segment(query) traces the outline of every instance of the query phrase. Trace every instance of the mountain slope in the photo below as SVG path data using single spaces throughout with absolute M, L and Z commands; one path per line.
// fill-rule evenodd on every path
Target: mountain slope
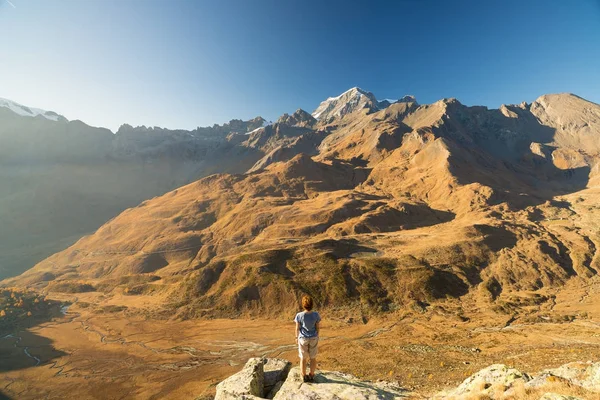
M 331 97 L 321 103 L 317 109 L 312 114 L 313 117 L 320 120 L 328 122 L 336 118 L 341 118 L 350 113 L 360 110 L 365 110 L 368 112 L 378 109 L 378 102 L 374 95 L 357 87 L 354 87 L 336 97 Z
M 215 174 L 131 208 L 80 241 L 5 284 L 24 286 L 53 291 L 76 290 L 81 281 L 115 301 L 126 301 L 127 296 L 149 296 L 166 308 L 175 308 L 180 316 L 233 315 L 244 313 L 276 314 L 295 308 L 299 293 L 312 293 L 324 307 L 334 310 L 344 306 L 368 313 L 423 306 L 446 299 L 472 298 L 500 312 L 517 312 L 519 302 L 533 297 L 546 302 L 570 279 L 585 281 L 598 273 L 600 266 L 599 208 L 595 206 L 600 190 L 596 184 L 599 165 L 596 120 L 600 107 L 570 95 L 543 96 L 531 105 L 503 106 L 498 110 L 464 106 L 455 99 L 444 99 L 426 106 L 412 101 L 395 103 L 380 111 L 360 109 L 317 123 L 303 113 L 283 117 L 275 124 L 255 129 L 240 142 L 238 134 L 228 137 L 241 148 L 268 151 L 270 156 L 254 166 L 249 174 Z M 567 151 L 582 157 L 559 157 Z
M 7 100 L 0 100 L 0 277 L 18 275 L 46 257 L 72 244 L 83 235 L 92 232 L 102 224 L 122 211 L 143 201 L 215 172 L 241 173 L 250 168 L 267 153 L 265 149 L 240 147 L 228 140 L 228 135 L 237 132 L 248 132 L 264 125 L 266 121 L 260 117 L 247 121 L 233 120 L 228 123 L 190 131 L 155 128 L 122 126 L 116 134 L 106 129 L 91 127 L 80 121 L 69 121 L 57 114 L 23 106 Z
M 46 119 L 54 121 L 60 121 L 58 120 L 67 121 L 64 117 L 52 111 L 48 111 L 35 108 L 28 107 L 7 99 L 0 98 L 0 108 L 5 108 L 21 116 L 34 117 L 40 116 Z

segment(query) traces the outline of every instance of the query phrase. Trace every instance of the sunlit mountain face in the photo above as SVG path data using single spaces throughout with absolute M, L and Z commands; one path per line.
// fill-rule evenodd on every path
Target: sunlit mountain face
M 82 167 L 93 170 L 96 178 L 114 184 L 114 189 L 102 184 L 103 193 L 77 183 L 76 204 L 53 202 L 61 214 L 35 218 L 39 224 L 53 225 L 75 212 L 100 218 L 136 199 L 178 184 L 178 180 L 218 173 L 132 207 L 84 238 L 7 282 L 57 292 L 84 282 L 87 289 L 102 287 L 107 294 L 122 290 L 120 282 L 127 277 L 154 278 L 143 285 L 160 286 L 159 296 L 164 307 L 179 304 L 181 314 L 194 315 L 198 309 L 216 316 L 269 310 L 276 313 L 295 307 L 295 296 L 308 290 L 330 307 L 356 302 L 376 313 L 442 298 L 478 295 L 495 302 L 503 292 L 559 287 L 575 277 L 587 279 L 596 275 L 593 210 L 574 206 L 573 193 L 591 193 L 598 181 L 600 106 L 568 93 L 542 96 L 531 104 L 504 105 L 498 109 L 464 106 L 454 98 L 420 106 L 412 96 L 383 104 L 371 93 L 355 88 L 321 103 L 312 114 L 301 110 L 270 123 L 261 118 L 193 131 L 122 127 L 116 134 L 79 124 L 87 129 L 73 139 L 68 134 L 69 122 L 14 116 L 22 124 L 38 122 L 54 128 L 55 151 L 67 150 L 63 159 L 78 154 L 70 149 L 81 148 L 90 155 L 66 163 L 48 159 L 47 165 L 80 173 Z M 548 230 L 540 221 L 568 218 L 578 227 L 568 235 Z M 410 280 L 400 271 L 409 267 L 416 271 Z M 53 185 L 52 196 L 65 196 Z M 318 288 L 316 282 L 330 279 L 328 284 Z M 97 219 L 89 217 L 89 231 Z M 384 275 L 385 267 L 397 272 Z
M 577 400 L 598 398 L 600 391 L 600 141 L 600 31 L 598 2 L 505 1 L 501 2 L 363 1 L 292 2 L 286 1 L 80 1 L 0 0 L 0 305 L 0 399 L 352 400 L 389 399 Z

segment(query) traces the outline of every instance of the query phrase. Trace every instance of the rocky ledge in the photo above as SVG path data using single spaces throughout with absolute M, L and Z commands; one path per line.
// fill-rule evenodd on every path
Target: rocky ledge
M 373 382 L 360 380 L 354 376 L 332 371 L 319 371 L 313 383 L 303 383 L 299 367 L 291 368 L 290 361 L 279 359 L 251 358 L 241 371 L 218 384 L 215 400 L 255 400 L 259 399 L 292 400 L 374 400 L 421 399 L 430 398 L 436 400 L 480 399 L 500 400 L 521 398 L 545 400 L 581 400 L 600 397 L 600 363 L 580 362 L 566 364 L 558 368 L 546 370 L 534 376 L 501 364 L 492 365 L 474 374 L 457 387 L 431 396 L 414 393 L 402 388 L 398 384 L 381 381 Z
M 408 398 L 409 392 L 394 384 L 386 382 L 374 382 L 362 381 L 352 375 L 329 371 L 319 371 L 313 383 L 304 383 L 299 367 L 291 368 L 291 364 L 288 360 L 251 358 L 240 372 L 219 383 L 215 400 L 244 400 L 269 399 L 281 400 L 288 399 L 309 400 L 334 399 L 338 400 L 347 399 L 359 400 L 363 399 L 370 400 L 383 399 L 387 400 Z

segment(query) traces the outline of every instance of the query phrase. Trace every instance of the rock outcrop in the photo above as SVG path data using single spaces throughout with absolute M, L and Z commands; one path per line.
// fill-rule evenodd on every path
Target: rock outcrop
M 273 398 L 280 388 L 288 376 L 292 365 L 288 360 L 269 358 L 264 361 L 264 392 L 267 398 Z
M 325 400 L 329 399 L 350 400 L 373 400 L 384 399 L 388 400 L 408 398 L 410 395 L 408 391 L 394 384 L 382 381 L 378 382 L 363 381 L 351 375 L 333 371 L 320 371 L 315 378 L 314 383 L 304 383 L 302 377 L 299 367 L 294 367 L 290 372 L 286 380 L 274 398 L 274 400 L 286 400 L 290 399 L 307 400 Z
M 436 400 L 484 399 L 496 400 L 519 399 L 523 398 L 545 400 L 581 400 L 590 398 L 600 392 L 600 363 L 582 362 L 569 363 L 554 369 L 545 370 L 533 377 L 517 369 L 501 364 L 492 365 L 472 375 L 457 387 L 431 396 L 412 392 L 401 387 L 396 383 L 381 381 L 374 382 L 361 380 L 351 375 L 333 371 L 319 371 L 312 383 L 304 383 L 299 367 L 290 368 L 291 362 L 280 359 L 271 359 L 251 358 L 240 372 L 226 379 L 217 386 L 216 400 L 226 400 L 243 399 L 252 400 L 263 399 L 286 400 L 368 400 L 419 399 L 428 398 Z
M 554 369 L 549 369 L 544 371 L 526 384 L 526 386 L 531 388 L 542 387 L 548 382 L 559 380 L 564 380 L 570 385 L 578 386 L 595 393 L 600 393 L 600 362 L 594 363 L 573 362 L 566 364 Z
M 312 115 L 302 109 L 298 109 L 291 115 L 286 113 L 281 116 L 277 121 L 278 123 L 291 126 L 308 127 L 312 127 L 317 121 Z
M 531 376 L 516 369 L 500 364 L 493 365 L 478 372 L 468 378 L 456 388 L 436 394 L 432 399 L 439 400 L 456 400 L 468 398 L 487 398 L 492 400 L 528 398 L 535 398 L 538 394 L 540 400 L 575 400 L 591 398 L 595 394 L 600 393 L 600 362 L 594 363 L 573 362 L 554 369 L 545 370 L 536 375 Z M 561 391 L 577 392 L 575 396 L 570 393 L 557 393 Z M 585 393 L 584 397 L 579 397 L 579 393 Z
M 314 383 L 304 383 L 298 366 L 290 369 L 291 364 L 287 360 L 251 358 L 241 371 L 225 380 L 218 385 L 215 400 L 236 400 L 243 399 L 252 400 L 264 398 L 278 400 L 296 399 L 301 400 L 325 400 L 329 399 L 344 400 L 354 400 L 399 399 L 408 398 L 409 392 L 392 383 L 362 381 L 352 375 L 329 371 L 319 371 Z
M 251 358 L 241 371 L 221 382 L 217 387 L 217 393 L 214 400 L 252 399 L 257 398 L 263 398 L 264 394 L 264 360 L 259 358 Z
M 501 364 L 495 364 L 480 371 L 472 375 L 456 388 L 447 392 L 442 393 L 435 397 L 435 399 L 445 400 L 458 399 L 473 397 L 480 395 L 486 395 L 492 397 L 500 392 L 504 393 L 519 384 L 523 384 L 531 379 L 531 377 L 514 368 Z

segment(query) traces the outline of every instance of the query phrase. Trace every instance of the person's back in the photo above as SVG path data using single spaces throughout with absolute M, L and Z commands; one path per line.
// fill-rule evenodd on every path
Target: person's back
M 317 324 L 320 320 L 320 315 L 315 311 L 305 311 L 300 312 L 295 316 L 295 321 L 299 323 L 299 331 L 300 337 L 309 338 L 317 337 L 318 333 L 316 327 Z
M 304 311 L 297 313 L 294 320 L 296 324 L 295 333 L 296 339 L 298 343 L 302 374 L 305 381 L 313 381 L 315 375 L 317 350 L 319 331 L 319 324 L 321 318 L 318 312 L 312 311 L 313 305 L 313 299 L 309 296 L 303 296 L 302 300 L 302 304 Z M 310 357 L 310 374 L 306 376 L 306 365 Z

